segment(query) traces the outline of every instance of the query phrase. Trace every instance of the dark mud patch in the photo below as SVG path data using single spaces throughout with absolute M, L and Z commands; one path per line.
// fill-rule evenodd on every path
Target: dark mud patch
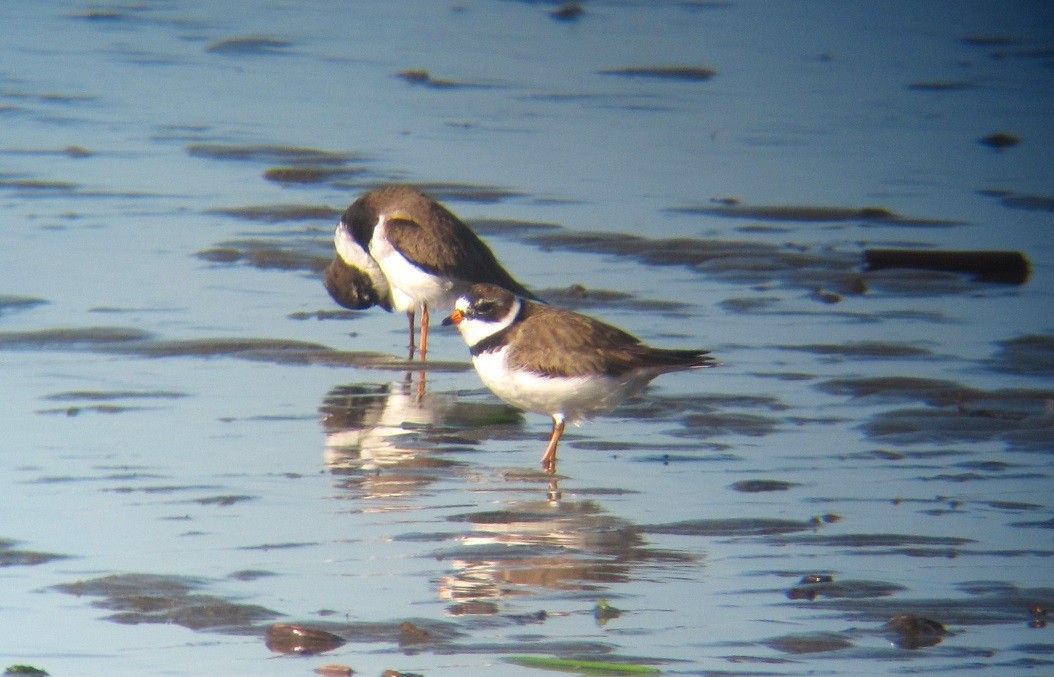
M 690 82 L 701 82 L 710 80 L 717 75 L 716 71 L 707 67 L 672 65 L 670 66 L 636 66 L 608 69 L 597 71 L 603 75 L 609 75 L 632 78 L 640 78 Z
M 525 241 L 541 248 L 617 256 L 655 266 L 682 266 L 716 279 L 729 282 L 769 287 L 780 286 L 810 290 L 823 289 L 842 294 L 859 294 L 868 288 L 867 278 L 861 274 L 859 253 L 797 245 L 778 245 L 766 243 L 697 238 L 679 238 L 651 239 L 630 234 L 560 231 L 526 234 Z
M 359 313 L 349 310 L 320 310 L 316 311 L 299 311 L 286 315 L 289 319 L 298 321 L 313 320 L 317 320 L 321 321 L 328 320 L 333 320 L 348 321 L 360 317 Z
M 16 548 L 17 541 L 5 539 L 0 539 L 0 568 L 16 566 L 35 566 L 66 558 L 70 556 L 64 555 Z
M 92 150 L 78 145 L 70 145 L 62 148 L 11 148 L 3 149 L 0 153 L 12 155 L 50 156 L 63 157 L 74 159 L 80 159 L 90 157 L 96 154 Z
M 87 413 L 110 414 L 121 414 L 131 412 L 152 410 L 154 407 L 148 407 L 110 404 L 94 404 L 92 405 L 80 405 L 37 410 L 36 413 L 44 415 L 62 415 L 71 417 Z
M 743 493 L 763 493 L 789 490 L 800 485 L 797 483 L 779 480 L 773 480 L 755 479 L 738 481 L 729 486 L 732 490 Z
M 879 207 L 848 208 L 844 207 L 780 205 L 762 206 L 753 206 L 737 204 L 726 204 L 722 205 L 689 205 L 668 208 L 666 211 L 673 213 L 706 215 L 727 218 L 782 222 L 823 223 L 860 223 L 874 225 L 929 227 L 946 227 L 964 225 L 960 222 L 904 216 L 885 208 Z
M 477 234 L 484 237 L 497 235 L 502 236 L 521 236 L 528 233 L 547 231 L 561 230 L 562 226 L 554 223 L 530 221 L 511 219 L 474 219 L 466 222 Z
M 684 429 L 673 434 L 680 436 L 688 436 L 705 438 L 729 435 L 735 436 L 762 437 L 776 432 L 782 428 L 784 421 L 776 418 L 754 414 L 738 412 L 716 412 L 712 413 L 689 414 L 682 419 Z
M 957 405 L 983 398 L 987 395 L 981 390 L 965 386 L 954 381 L 906 376 L 889 376 L 887 377 L 870 377 L 827 380 L 813 385 L 816 389 L 829 394 L 847 396 L 865 403 L 907 401 L 921 401 L 936 407 Z
M 989 147 L 997 151 L 1002 151 L 1016 146 L 1021 143 L 1021 138 L 1013 134 L 1005 132 L 996 132 L 976 140 L 981 144 Z
M 25 310 L 48 303 L 47 301 L 39 298 L 0 294 L 0 316 L 12 311 Z
M 1031 264 L 1023 253 L 1015 251 L 962 251 L 919 249 L 867 249 L 864 253 L 864 271 L 873 271 L 893 269 L 924 270 L 966 274 L 976 281 L 1018 285 L 1026 283 L 1031 275 Z
M 483 184 L 451 183 L 441 182 L 400 183 L 416 188 L 439 201 L 484 204 L 498 203 L 511 199 L 525 197 L 526 193 L 499 186 Z M 347 183 L 335 182 L 334 186 L 340 188 L 355 188 L 364 192 L 389 185 L 389 182 L 379 182 Z
M 767 537 L 815 530 L 817 526 L 814 521 L 801 521 L 765 518 L 729 518 L 725 519 L 706 519 L 692 520 L 663 524 L 641 526 L 643 533 L 719 538 L 742 537 Z
M 927 409 L 909 408 L 878 413 L 861 426 L 867 436 L 874 441 L 890 445 L 943 444 L 967 442 L 1002 441 L 1012 450 L 1049 453 L 1054 447 L 1054 418 L 1045 413 L 1036 417 L 1010 412 L 998 412 L 981 408 L 971 409 Z
M 368 171 L 364 168 L 356 167 L 326 167 L 304 166 L 294 166 L 292 167 L 273 167 L 266 170 L 264 176 L 265 180 L 284 185 L 309 185 L 322 184 L 338 180 L 346 180 Z
M 0 349 L 14 350 L 19 349 L 39 349 L 88 348 L 136 343 L 149 338 L 150 334 L 146 331 L 132 328 L 108 327 L 86 327 L 84 328 L 64 328 L 24 331 L 0 332 Z
M 187 397 L 185 393 L 169 391 L 125 391 L 69 391 L 47 395 L 44 399 L 55 401 L 106 401 L 132 399 L 144 399 L 151 400 L 155 399 L 172 400 Z
M 855 379 L 835 379 L 816 384 L 815 388 L 831 394 L 846 395 L 865 404 L 888 402 L 917 401 L 926 404 L 927 408 L 907 408 L 878 412 L 861 426 L 869 438 L 875 441 L 891 445 L 942 444 L 961 442 L 1002 441 L 1015 450 L 1048 451 L 1054 447 L 1054 418 L 1050 411 L 1054 390 L 1012 389 L 989 391 L 967 387 L 951 381 L 913 377 L 874 377 Z
M 72 182 L 53 180 L 21 178 L 0 177 L 0 189 L 10 189 L 24 194 L 33 193 L 57 193 L 73 195 L 78 193 L 82 185 Z
M 113 612 L 104 618 L 110 621 L 123 624 L 157 623 L 174 624 L 193 630 L 206 630 L 231 634 L 256 634 L 262 631 L 255 624 L 275 618 L 281 614 L 259 606 L 244 604 L 220 597 L 197 592 L 209 584 L 208 580 L 199 578 L 146 574 L 119 574 L 54 586 L 57 591 L 74 596 L 98 598 L 91 603 L 93 607 Z
M 767 540 L 775 546 L 797 545 L 826 548 L 839 551 L 845 554 L 898 554 L 917 557 L 952 556 L 962 551 L 964 547 L 975 543 L 974 539 L 945 536 L 930 536 L 903 534 L 815 534 L 781 535 L 770 536 Z
M 200 259 L 217 265 L 242 264 L 262 270 L 308 271 L 316 275 L 325 271 L 331 260 L 319 243 L 314 241 L 304 242 L 299 247 L 260 239 L 247 240 L 235 240 L 218 243 L 215 247 L 199 251 L 195 255 Z
M 238 56 L 273 55 L 287 54 L 289 48 L 295 44 L 289 40 L 265 36 L 248 35 L 246 36 L 237 36 L 220 40 L 210 44 L 204 49 L 207 53 Z
M 252 162 L 286 165 L 337 166 L 364 159 L 356 154 L 330 151 L 315 148 L 275 144 L 247 145 L 212 143 L 189 144 L 186 150 L 191 156 L 218 160 Z
M 248 501 L 256 500 L 257 497 L 245 495 L 219 495 L 193 499 L 191 502 L 204 506 L 228 507 Z
M 787 591 L 786 596 L 790 600 L 842 599 L 854 599 L 859 600 L 885 598 L 907 590 L 903 586 L 881 581 L 835 581 L 833 576 L 825 575 L 812 575 L 804 577 L 798 584 Z
M 210 213 L 244 220 L 268 223 L 278 223 L 302 221 L 326 221 L 335 224 L 340 217 L 341 211 L 328 206 L 297 204 L 279 204 L 275 205 L 255 205 L 213 209 Z
M 544 289 L 536 293 L 549 303 L 567 308 L 580 309 L 584 308 L 595 309 L 621 309 L 680 316 L 685 316 L 691 306 L 688 304 L 670 301 L 637 299 L 633 294 L 601 289 L 591 289 L 581 284 L 574 284 L 568 287 Z
M 834 633 L 809 633 L 803 634 L 786 635 L 763 641 L 763 645 L 786 654 L 802 655 L 836 651 L 852 648 L 853 644 L 845 635 Z
M 940 80 L 922 81 L 907 84 L 907 89 L 912 91 L 933 92 L 954 92 L 972 89 L 977 85 L 968 81 Z
M 453 89 L 488 89 L 497 87 L 497 85 L 462 81 L 433 76 L 427 69 L 409 69 L 396 73 L 396 77 L 412 85 L 442 90 Z
M 142 330 L 110 327 L 87 327 L 14 332 L 0 332 L 0 350 L 84 350 L 101 353 L 120 354 L 151 358 L 185 357 L 208 358 L 224 357 L 291 365 L 351 366 L 360 368 L 404 371 L 462 371 L 472 368 L 468 363 L 435 361 L 422 362 L 398 358 L 380 353 L 339 351 L 319 344 L 292 340 L 257 338 L 229 338 L 170 340 L 161 340 Z
M 999 342 L 999 349 L 990 364 L 992 368 L 1002 372 L 1032 376 L 1047 377 L 1054 376 L 1054 336 L 1040 334 L 1023 336 Z
M 1024 589 L 1008 584 L 991 582 L 967 582 L 957 585 L 963 596 L 942 599 L 928 598 L 903 599 L 897 596 L 880 599 L 819 599 L 808 603 L 810 608 L 837 612 L 852 621 L 887 625 L 891 620 L 903 615 L 931 620 L 945 626 L 960 626 L 1006 624 L 1019 624 L 1025 630 L 1034 617 L 1033 609 L 1049 609 L 1054 601 L 1054 590 L 1047 588 Z
M 1054 196 L 1020 194 L 1003 190 L 983 190 L 980 194 L 991 197 L 997 198 L 1004 207 L 1021 210 L 1054 212 Z
M 933 354 L 927 349 L 909 345 L 872 341 L 863 341 L 840 344 L 812 344 L 792 346 L 778 346 L 782 350 L 804 352 L 816 355 L 857 360 L 864 359 L 896 359 L 929 357 Z

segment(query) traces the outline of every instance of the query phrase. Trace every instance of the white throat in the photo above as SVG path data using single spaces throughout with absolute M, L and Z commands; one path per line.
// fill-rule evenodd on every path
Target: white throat
M 522 307 L 522 301 L 517 297 L 507 313 L 495 322 L 467 316 L 458 324 L 458 329 L 469 347 L 473 347 L 481 341 L 510 326 L 516 319 Z M 463 297 L 456 300 L 455 309 L 464 313 L 468 312 L 469 303 L 467 299 Z

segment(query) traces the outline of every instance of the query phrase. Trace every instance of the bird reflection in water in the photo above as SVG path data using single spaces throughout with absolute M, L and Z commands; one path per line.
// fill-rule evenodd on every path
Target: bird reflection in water
M 331 473 L 343 477 L 341 488 L 352 491 L 347 497 L 403 499 L 417 495 L 437 480 L 460 474 L 465 466 L 462 462 L 449 458 L 449 454 L 473 449 L 498 428 L 522 424 L 522 414 L 504 404 L 466 400 L 453 393 L 425 392 L 421 377 L 416 383 L 409 373 L 404 381 L 383 384 L 371 383 L 339 386 L 327 394 L 320 408 L 326 435 L 324 461 Z
M 611 585 L 630 582 L 634 569 L 650 563 L 662 563 L 668 566 L 693 562 L 695 558 L 686 553 L 655 549 L 648 546 L 640 528 L 631 522 L 608 514 L 594 500 L 551 500 L 560 492 L 557 479 L 547 483 L 547 499 L 513 503 L 504 508 L 456 515 L 448 519 L 470 525 L 469 530 L 460 536 L 458 545 L 437 552 L 436 557 L 447 562 L 452 571 L 440 583 L 439 597 L 453 602 L 448 610 L 454 614 L 497 614 L 500 610 L 499 603 L 526 595 L 542 595 L 553 592 L 565 593 L 579 591 L 601 594 Z

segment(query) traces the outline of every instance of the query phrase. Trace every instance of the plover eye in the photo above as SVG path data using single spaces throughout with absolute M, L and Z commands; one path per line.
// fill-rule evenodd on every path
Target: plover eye
M 498 306 L 497 302 L 491 300 L 479 299 L 473 306 L 474 313 L 477 315 L 487 315 L 492 313 L 496 310 Z

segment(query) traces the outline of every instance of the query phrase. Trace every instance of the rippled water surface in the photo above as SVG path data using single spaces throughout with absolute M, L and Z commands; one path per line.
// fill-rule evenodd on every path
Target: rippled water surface
M 0 667 L 31 666 L 55 675 L 304 675 L 328 665 L 331 674 L 537 674 L 613 663 L 670 674 L 1044 673 L 1054 661 L 1048 613 L 1054 603 L 1054 163 L 1054 15 L 1046 2 L 586 2 L 574 9 L 541 2 L 243 3 L 150 0 L 136 3 L 3 3 L 0 70 Z M 506 407 L 481 386 L 457 333 L 435 327 L 427 370 L 405 361 L 406 318 L 379 310 L 343 311 L 321 286 L 337 216 L 362 192 L 389 182 L 420 185 L 473 225 L 515 276 L 552 302 L 596 315 L 660 346 L 712 348 L 721 368 L 668 375 L 613 413 L 568 431 L 555 478 L 537 467 L 550 422 Z

